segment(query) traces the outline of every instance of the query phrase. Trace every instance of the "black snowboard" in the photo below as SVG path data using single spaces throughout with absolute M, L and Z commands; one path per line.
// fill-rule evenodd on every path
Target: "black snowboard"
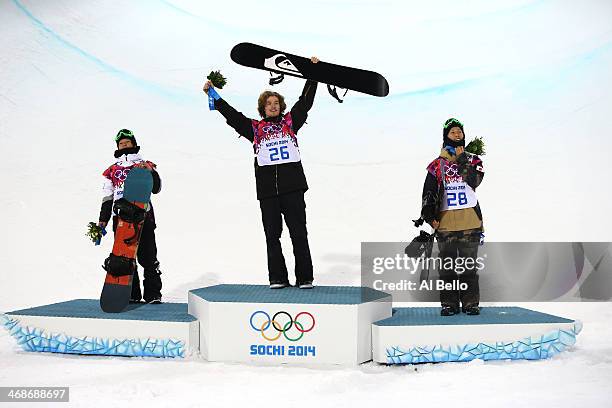
M 424 254 L 424 260 L 427 261 L 431 256 L 433 249 L 434 241 L 436 234 L 435 232 L 431 234 L 421 230 L 419 236 L 413 239 L 409 245 L 405 249 L 405 254 L 412 258 L 421 258 Z M 429 280 L 429 267 L 427 263 L 422 268 L 420 275 L 420 281 Z
M 381 75 L 375 72 L 323 62 L 313 64 L 310 59 L 279 51 L 250 43 L 240 43 L 232 48 L 231 57 L 234 62 L 249 67 L 292 76 L 313 80 L 318 82 L 375 96 L 383 97 L 389 94 L 389 86 L 387 80 Z

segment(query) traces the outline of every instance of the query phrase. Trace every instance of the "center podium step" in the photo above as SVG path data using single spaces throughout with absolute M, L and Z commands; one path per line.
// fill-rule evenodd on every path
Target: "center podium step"
M 305 290 L 292 287 L 274 290 L 264 285 L 224 284 L 189 291 L 188 299 L 188 313 L 200 320 L 200 354 L 209 361 L 279 363 L 303 365 L 318 364 L 355 365 L 372 359 L 371 323 L 391 316 L 391 298 L 389 294 L 366 287 L 318 286 L 311 290 Z

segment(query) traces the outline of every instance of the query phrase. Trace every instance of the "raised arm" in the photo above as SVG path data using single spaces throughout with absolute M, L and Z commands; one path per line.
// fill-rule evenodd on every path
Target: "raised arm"
M 239 135 L 244 137 L 251 142 L 253 142 L 254 137 L 251 120 L 228 104 L 223 98 L 220 98 L 215 100 L 214 104 L 216 109 L 223 115 L 226 120 L 227 124 L 231 126 Z M 210 81 L 207 81 L 204 86 L 203 91 L 208 94 L 208 88 L 212 85 Z
M 317 81 L 307 80 L 302 93 L 298 100 L 291 109 L 291 115 L 293 123 L 293 130 L 296 132 L 303 126 L 306 121 L 308 114 L 308 112 L 311 108 L 313 104 L 317 88 Z
M 307 80 L 302 93 L 300 97 L 291 110 L 291 114 L 293 123 L 293 129 L 296 133 L 301 128 L 306 121 L 308 114 L 308 112 L 312 107 L 318 84 L 317 81 Z M 317 64 L 320 60 L 318 58 L 313 56 L 310 59 L 313 64 Z

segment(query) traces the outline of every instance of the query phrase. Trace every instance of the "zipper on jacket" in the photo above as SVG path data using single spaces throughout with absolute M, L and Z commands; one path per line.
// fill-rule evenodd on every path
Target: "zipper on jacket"
M 278 185 L 278 165 L 275 165 L 275 180 L 276 192 L 277 196 L 279 194 Z

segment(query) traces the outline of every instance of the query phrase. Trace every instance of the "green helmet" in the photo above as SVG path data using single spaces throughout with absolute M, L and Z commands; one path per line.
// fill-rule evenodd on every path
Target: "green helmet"
M 137 147 L 137 143 L 134 135 L 132 131 L 127 129 L 122 129 L 116 134 L 115 139 L 118 148 L 119 142 L 123 139 L 130 139 L 135 147 L 136 145 Z

